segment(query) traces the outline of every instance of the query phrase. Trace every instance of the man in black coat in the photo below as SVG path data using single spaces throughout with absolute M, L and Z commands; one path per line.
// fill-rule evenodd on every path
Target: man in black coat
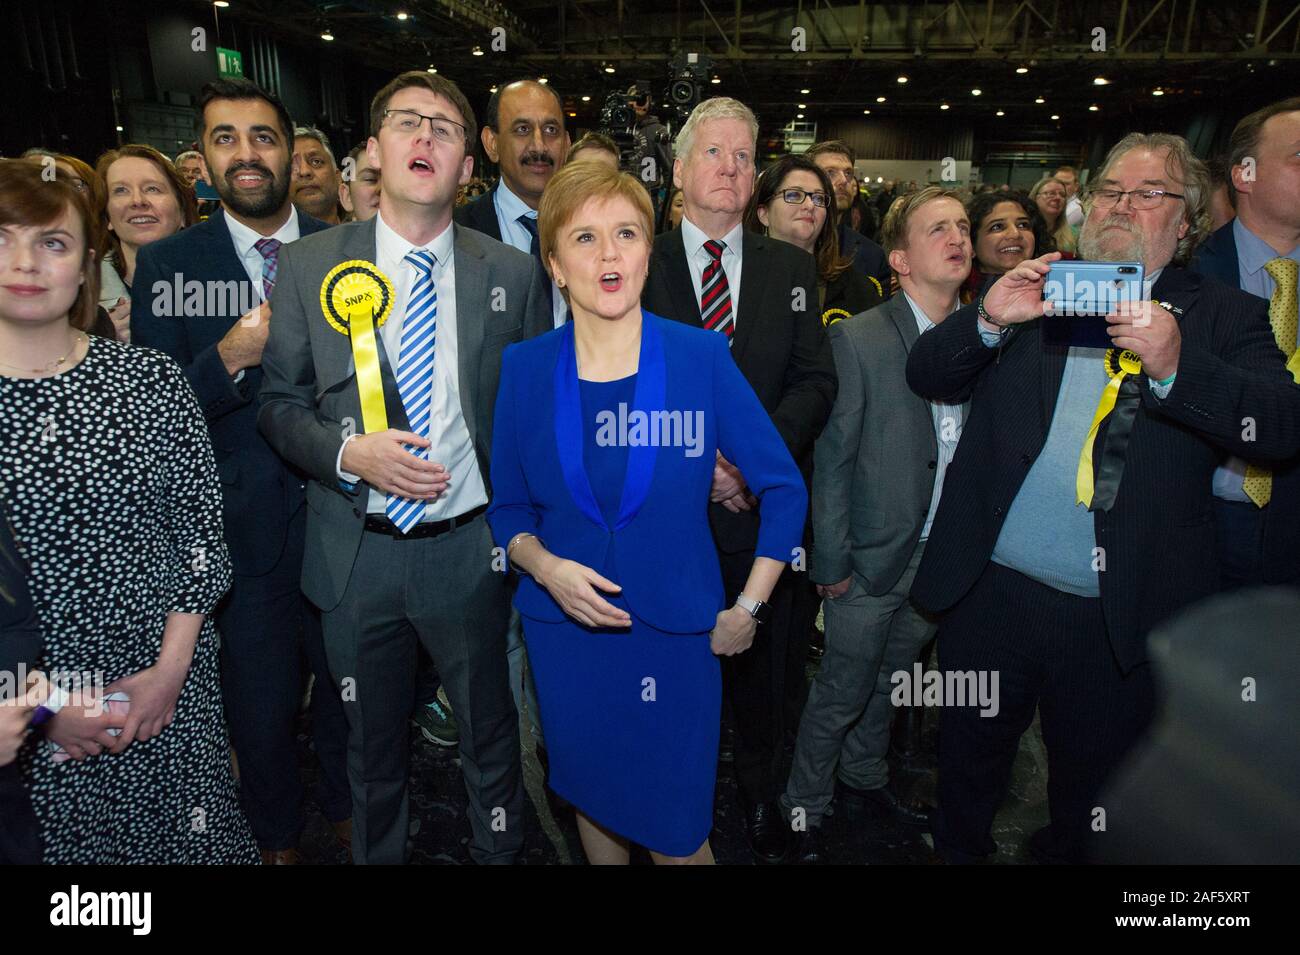
M 681 227 L 656 238 L 642 303 L 649 312 L 727 335 L 736 364 L 766 408 L 796 462 L 806 467 L 815 441 L 828 418 L 835 391 L 834 363 L 817 312 L 817 274 L 813 257 L 795 246 L 742 230 L 742 215 L 754 187 L 756 122 L 750 109 L 730 98 L 714 98 L 699 104 L 680 132 L 675 148 L 674 181 L 683 192 L 685 208 Z M 782 709 L 790 592 L 786 576 L 762 616 L 755 641 L 746 653 L 722 659 L 724 692 L 731 705 L 735 734 L 735 770 L 746 815 L 746 831 L 751 849 L 762 862 L 780 862 L 787 850 L 790 831 L 775 804 L 783 783 L 779 776 L 783 740 Z M 759 520 L 743 476 L 728 460 L 718 456 L 710 512 L 728 603 L 740 595 L 752 564 Z
M 908 384 L 923 397 L 973 401 L 912 594 L 921 605 L 943 613 L 938 654 L 946 685 L 993 686 L 991 706 L 946 697 L 940 720 L 939 809 L 933 830 L 937 852 L 950 862 L 972 861 L 996 849 L 989 830 L 1005 790 L 1020 737 L 1039 709 L 1050 762 L 1048 787 L 1052 824 L 1031 838 L 1030 849 L 1041 859 L 1078 861 L 1105 839 L 1106 807 L 1095 802 L 1102 784 L 1149 723 L 1154 701 L 1145 638 L 1154 625 L 1219 588 L 1210 479 L 1224 451 L 1264 461 L 1284 460 L 1300 450 L 1300 389 L 1287 373 L 1267 323 L 1265 303 L 1183 269 L 1204 224 L 1209 176 L 1181 137 L 1132 134 L 1114 146 L 1097 178 L 1079 244 L 1083 259 L 1144 262 L 1148 301 L 1124 305 L 1106 319 L 1113 350 L 1051 344 L 1053 317 L 1044 318 L 1043 286 L 1055 253 L 1024 263 L 917 343 L 908 359 Z

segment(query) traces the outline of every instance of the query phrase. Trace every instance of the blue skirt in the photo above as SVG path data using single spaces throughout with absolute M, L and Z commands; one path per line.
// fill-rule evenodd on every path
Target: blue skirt
M 522 618 L 530 668 L 534 674 L 543 732 L 549 757 L 551 788 L 593 821 L 639 845 L 663 855 L 685 858 L 701 848 L 711 832 L 718 748 L 721 695 L 720 665 L 710 649 L 708 634 L 672 634 L 659 631 L 634 617 L 630 631 L 592 630 L 574 621 L 552 623 Z

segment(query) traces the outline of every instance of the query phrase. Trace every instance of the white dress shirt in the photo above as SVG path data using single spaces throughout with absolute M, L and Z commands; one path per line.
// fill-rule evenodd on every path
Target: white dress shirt
M 394 374 L 399 371 L 402 328 L 409 294 L 417 274 L 417 268 L 404 260 L 406 255 L 422 247 L 436 258 L 433 276 L 437 298 L 434 365 L 429 432 L 429 460 L 443 464 L 452 480 L 446 492 L 435 501 L 427 503 L 421 521 L 443 520 L 458 516 L 488 502 L 486 487 L 462 410 L 459 393 L 458 348 L 453 229 L 450 225 L 426 246 L 417 247 L 399 235 L 376 214 L 376 266 L 393 283 L 394 299 L 388 318 L 378 331 Z M 388 495 L 371 488 L 366 513 L 384 515 Z M 342 455 L 349 436 L 340 449 L 337 466 L 340 478 L 353 483 L 361 479 L 342 470 Z
M 523 215 L 536 221 L 538 216 L 537 210 L 532 209 L 508 188 L 503 178 L 493 192 L 494 205 L 503 242 L 531 256 L 532 235 L 518 220 Z M 568 306 L 558 287 L 552 281 L 553 326 L 557 329 L 566 323 L 568 311 Z
M 732 307 L 733 333 L 738 324 L 740 285 L 742 270 L 743 242 L 743 225 L 738 223 L 722 240 L 726 245 L 722 257 L 722 267 L 728 283 Z M 698 306 L 702 297 L 703 271 L 713 259 L 703 245 L 710 238 L 684 216 L 681 223 L 682 236 Z
M 936 441 L 937 459 L 931 503 L 925 521 L 920 540 L 927 540 L 939 505 L 943 484 L 949 464 L 954 458 L 963 425 L 962 405 L 945 404 L 937 401 L 929 401 Z M 919 335 L 937 327 L 910 296 L 903 292 L 903 296 L 913 311 Z M 954 304 L 953 312 L 960 305 L 959 301 Z

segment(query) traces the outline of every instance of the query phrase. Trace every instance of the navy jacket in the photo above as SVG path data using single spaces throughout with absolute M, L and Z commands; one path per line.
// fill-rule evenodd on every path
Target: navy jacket
M 492 189 L 464 205 L 456 207 L 453 213 L 454 221 L 458 224 L 478 231 L 498 241 L 502 241 L 499 221 L 497 215 L 494 199 L 497 187 L 495 184 Z
M 882 300 L 888 300 L 891 296 L 892 271 L 889 265 L 885 251 L 879 244 L 855 230 L 848 224 L 847 220 L 841 224 L 840 233 L 841 254 L 853 260 L 853 268 L 860 274 L 878 284 Z
M 697 446 L 631 446 L 627 481 L 641 489 L 623 527 L 607 528 L 594 505 L 582 460 L 581 405 L 570 415 L 560 415 L 562 358 L 572 359 L 573 324 L 506 348 L 495 412 L 491 474 L 494 497 L 487 516 L 497 543 L 504 548 L 519 532 L 535 533 L 553 554 L 582 563 L 620 585 L 630 613 L 660 630 L 681 634 L 711 631 L 725 602 L 720 567 L 708 520 L 708 506 L 717 449 L 739 467 L 760 504 L 761 523 L 755 555 L 788 562 L 801 541 L 808 501 L 803 479 L 771 419 L 733 361 L 724 337 L 644 312 L 637 408 L 657 360 L 663 369 L 664 395 L 647 398 L 647 410 L 703 414 L 703 439 Z M 567 619 L 560 607 L 531 577 L 523 576 L 514 602 L 522 615 L 555 623 Z
M 247 369 L 238 385 L 227 372 L 216 348 L 222 338 L 247 309 L 242 306 L 261 301 L 235 251 L 223 210 L 208 219 L 140 250 L 133 282 L 131 326 L 132 343 L 164 351 L 182 366 L 208 423 L 223 495 L 225 533 L 235 575 L 258 576 L 271 572 L 283 552 L 289 521 L 303 502 L 305 481 L 272 450 L 257 429 L 258 394 L 264 377 L 260 366 Z M 182 287 L 179 315 L 174 287 L 178 276 L 201 295 L 187 308 Z M 329 228 L 326 224 L 295 210 L 302 236 Z
M 1300 583 L 1300 455 L 1285 462 L 1274 464 L 1272 497 L 1269 506 L 1264 510 L 1263 579 L 1265 583 Z M 1199 248 L 1190 267 L 1194 270 L 1232 288 L 1240 288 L 1240 267 L 1233 226 L 1231 221 L 1212 234 Z

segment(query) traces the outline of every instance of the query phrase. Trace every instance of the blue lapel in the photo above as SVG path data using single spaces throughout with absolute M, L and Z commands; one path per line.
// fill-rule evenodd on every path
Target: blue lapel
M 574 341 L 574 325 L 570 322 L 562 326 L 554 373 L 555 433 L 557 448 L 565 482 L 574 501 L 588 519 L 607 530 L 620 530 L 633 520 L 646 500 L 654 472 L 658 448 L 652 443 L 630 447 L 619 514 L 615 527 L 609 528 L 595 499 L 583 461 L 584 427 Z M 655 317 L 643 312 L 638 372 L 632 408 L 647 415 L 653 410 L 665 410 L 666 374 L 662 337 Z

